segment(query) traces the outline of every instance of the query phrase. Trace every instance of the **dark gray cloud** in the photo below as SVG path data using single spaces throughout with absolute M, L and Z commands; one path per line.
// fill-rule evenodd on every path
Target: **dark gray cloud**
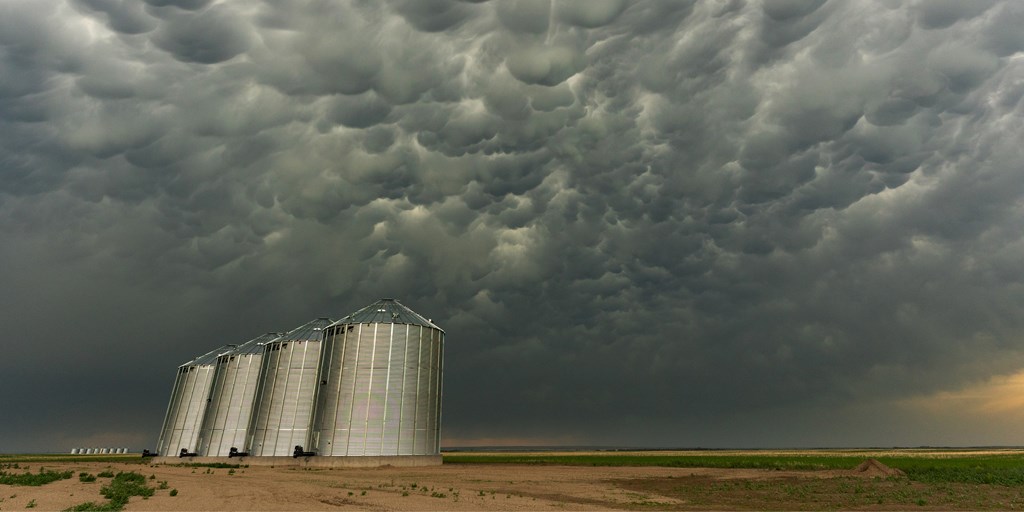
M 248 28 L 226 7 L 219 5 L 201 10 L 197 13 L 178 13 L 165 17 L 151 40 L 155 45 L 171 54 L 180 61 L 212 64 L 228 60 L 245 51 L 249 44 Z
M 0 3 L 0 291 L 6 355 L 0 359 L 0 405 L 15 418 L 0 425 L 0 451 L 44 450 L 99 443 L 152 447 L 176 365 L 211 347 L 293 327 L 319 315 L 341 316 L 382 296 L 395 296 L 448 330 L 444 410 L 446 443 L 493 439 L 541 442 L 729 446 L 968 443 L 1017 443 L 998 417 L 921 435 L 928 416 L 913 404 L 1023 371 L 1024 354 L 1022 201 L 1023 11 L 1017 2 L 658 1 L 554 0 L 234 3 L 209 1 L 15 0 Z M 876 415 L 892 419 L 880 431 Z

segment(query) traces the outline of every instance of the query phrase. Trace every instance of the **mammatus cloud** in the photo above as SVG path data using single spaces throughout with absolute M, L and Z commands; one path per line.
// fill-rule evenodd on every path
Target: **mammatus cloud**
M 0 375 L 24 386 L 1 386 L 0 399 L 19 413 L 3 427 L 0 450 L 50 449 L 49 439 L 97 439 L 116 416 L 130 442 L 147 447 L 159 424 L 173 367 L 207 348 L 289 328 L 321 314 L 340 316 L 381 296 L 396 296 L 447 329 L 445 431 L 451 440 L 528 439 L 620 444 L 727 445 L 931 443 L 915 436 L 914 397 L 943 396 L 1021 371 L 1024 288 L 1022 214 L 1023 8 L 1015 2 L 765 1 L 547 0 L 238 3 L 213 1 L 15 0 L 0 4 L 0 266 L 7 357 L 0 359 Z M 1017 443 L 1013 427 L 957 428 L 934 436 L 944 442 Z M 892 416 L 887 432 L 857 431 L 859 410 Z

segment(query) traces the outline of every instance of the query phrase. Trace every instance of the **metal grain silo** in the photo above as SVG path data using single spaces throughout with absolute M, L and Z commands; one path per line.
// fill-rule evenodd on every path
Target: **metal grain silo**
M 199 436 L 198 453 L 202 456 L 228 456 L 232 446 L 243 451 L 247 438 L 248 430 L 260 375 L 264 346 L 268 343 L 280 337 L 281 333 L 267 333 L 240 345 L 233 350 L 218 357 L 210 395 Z
M 378 456 L 439 455 L 444 331 L 429 320 L 393 299 L 384 298 L 342 319 L 327 328 L 318 376 L 319 388 L 310 445 L 322 456 Z
M 254 456 L 291 456 L 296 445 L 305 446 L 312 416 L 318 361 L 320 353 L 323 329 L 334 321 L 328 318 L 318 318 L 299 327 L 264 345 L 261 373 L 249 429 L 248 452 Z
M 214 367 L 218 356 L 233 349 L 235 345 L 226 345 L 189 361 L 179 367 L 157 447 L 157 453 L 164 455 L 176 455 L 182 447 L 191 451 L 195 449 L 214 374 Z

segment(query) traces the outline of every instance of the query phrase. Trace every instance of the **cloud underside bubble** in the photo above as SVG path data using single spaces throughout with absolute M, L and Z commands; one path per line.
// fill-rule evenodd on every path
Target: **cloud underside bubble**
M 144 319 L 141 307 L 158 307 L 170 323 L 153 339 L 161 358 L 195 354 L 210 346 L 211 332 L 246 340 L 260 332 L 219 326 L 244 313 L 284 329 L 307 316 L 344 314 L 381 296 L 396 296 L 449 331 L 446 420 L 464 431 L 556 423 L 598 437 L 631 421 L 682 422 L 694 412 L 725 419 L 731 410 L 862 403 L 934 392 L 1020 369 L 1022 326 L 1022 128 L 1024 7 L 1016 2 L 742 1 L 694 2 L 578 0 L 230 3 L 209 1 L 19 0 L 0 4 L 0 268 L 0 296 L 23 305 L 2 317 L 12 336 L 32 340 L 39 326 L 95 300 L 99 313 L 80 316 L 82 337 L 53 336 L 56 345 L 106 346 L 114 309 Z M 0 374 L 32 366 L 35 355 L 0 361 Z M 122 327 L 124 344 L 150 331 L 142 320 Z M 178 342 L 173 325 L 192 322 L 196 338 Z M 54 279 L 55 268 L 67 268 L 59 287 L 32 284 Z M 157 294 L 163 299 L 125 304 L 121 298 Z

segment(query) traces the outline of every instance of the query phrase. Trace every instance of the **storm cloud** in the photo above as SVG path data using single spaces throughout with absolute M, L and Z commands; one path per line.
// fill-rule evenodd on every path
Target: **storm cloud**
M 9 0 L 0 4 L 0 319 L 5 356 L 0 357 L 0 451 L 59 450 L 90 444 L 153 446 L 177 365 L 213 347 L 295 327 L 317 316 L 340 317 L 381 297 L 395 297 L 447 330 L 443 412 L 444 445 L 496 442 L 681 446 L 1018 444 L 1024 431 L 991 417 L 986 428 L 956 417 L 944 428 L 920 429 L 931 418 L 909 404 L 1024 372 L 1024 36 L 1024 4 L 1012 1 L 768 0 L 543 0 L 339 2 Z

